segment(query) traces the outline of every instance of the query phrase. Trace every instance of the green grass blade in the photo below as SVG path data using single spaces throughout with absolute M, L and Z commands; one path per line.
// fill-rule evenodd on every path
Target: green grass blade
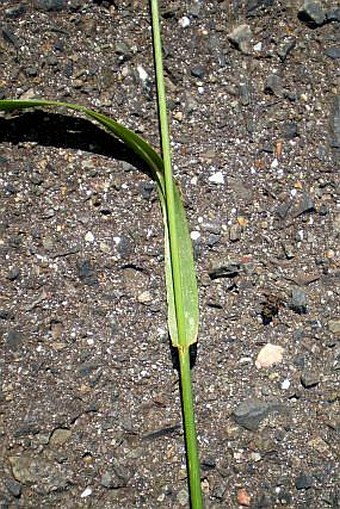
M 131 130 L 125 127 L 111 118 L 92 110 L 77 104 L 48 100 L 0 100 L 0 110 L 8 112 L 23 109 L 42 107 L 66 108 L 82 113 L 89 118 L 96 121 L 121 140 L 140 157 L 144 160 L 152 172 L 154 178 L 164 194 L 163 162 L 161 158 L 155 150 L 146 141 Z
M 172 331 L 172 344 L 178 347 L 180 366 L 180 379 L 184 427 L 186 444 L 191 509 L 203 509 L 203 500 L 200 479 L 200 468 L 194 410 L 190 363 L 190 345 L 197 340 L 198 314 L 198 294 L 196 284 L 194 262 L 192 254 L 192 245 L 188 229 L 184 231 L 183 227 L 187 227 L 184 209 L 180 207 L 181 201 L 173 181 L 171 162 L 170 143 L 168 128 L 167 112 L 161 42 L 158 0 L 151 0 L 151 8 L 158 102 L 163 158 L 164 164 L 165 198 L 168 233 L 165 238 L 166 266 L 166 273 L 169 309 L 173 313 L 169 317 L 176 332 Z
M 148 142 L 129 129 L 107 116 L 77 104 L 48 100 L 6 100 L 0 100 L 0 111 L 9 112 L 33 108 L 65 108 L 77 111 L 99 124 L 123 142 L 141 158 L 148 166 L 157 185 L 161 204 L 165 229 L 165 265 L 168 307 L 168 320 L 169 332 L 174 346 L 178 345 L 178 336 L 171 266 L 168 237 L 168 229 L 167 209 L 165 201 L 165 188 L 163 160 Z M 187 323 L 187 337 L 190 338 L 190 343 L 194 343 L 197 339 L 198 323 L 198 309 L 197 286 L 193 262 L 191 241 L 184 208 L 177 186 L 174 186 L 174 191 L 176 219 L 180 233 L 179 238 L 179 248 L 183 262 L 185 277 L 183 292 L 184 313 Z

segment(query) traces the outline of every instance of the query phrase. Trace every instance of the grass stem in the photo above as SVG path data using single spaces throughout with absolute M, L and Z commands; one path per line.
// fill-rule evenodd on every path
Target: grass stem
M 203 509 L 203 503 L 200 478 L 200 466 L 197 441 L 197 437 L 194 413 L 194 407 L 192 389 L 190 362 L 190 355 L 189 348 L 185 348 L 179 347 L 179 358 L 181 382 L 181 388 L 183 415 L 185 434 L 189 482 L 191 509 Z

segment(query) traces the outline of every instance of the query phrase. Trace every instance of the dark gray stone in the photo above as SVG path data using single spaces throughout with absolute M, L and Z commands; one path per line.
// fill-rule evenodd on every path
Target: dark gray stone
M 255 11 L 259 10 L 260 8 L 264 8 L 273 6 L 275 2 L 275 0 L 248 0 L 246 3 L 246 10 L 248 15 L 253 15 L 257 13 Z
M 66 6 L 66 0 L 36 0 L 35 5 L 36 3 L 36 7 L 44 11 L 51 12 L 55 12 L 62 11 Z
M 264 92 L 268 94 L 274 95 L 280 98 L 283 94 L 283 90 L 282 81 L 281 77 L 276 74 L 270 74 L 267 79 L 264 88 Z
M 317 0 L 305 0 L 303 5 L 298 14 L 299 19 L 306 24 L 312 28 L 315 28 L 324 24 L 326 20 L 326 14 L 322 7 L 321 3 Z
M 22 491 L 22 487 L 21 483 L 20 483 L 14 479 L 13 479 L 10 478 L 5 480 L 5 484 L 8 490 L 15 498 L 19 498 L 21 495 Z
M 26 7 L 24 5 L 20 4 L 9 8 L 5 10 L 5 17 L 8 18 L 16 19 L 23 15 L 26 11 Z
M 290 308 L 294 311 L 299 314 L 303 314 L 307 313 L 307 294 L 299 287 L 293 287 L 291 290 L 291 299 L 289 305 Z
M 252 87 L 250 81 L 246 81 L 246 82 L 240 84 L 239 87 L 239 91 L 240 101 L 243 106 L 248 106 L 252 101 Z
M 334 60 L 339 59 L 340 57 L 340 46 L 336 46 L 338 47 L 333 47 L 326 50 L 325 53 L 327 56 Z
M 7 279 L 11 281 L 14 281 L 19 277 L 20 273 L 20 272 L 19 268 L 15 267 L 11 268 L 13 269 L 10 269 L 7 275 Z
M 287 58 L 296 45 L 296 39 L 293 39 L 285 43 L 280 46 L 277 52 L 282 62 L 284 62 Z
M 295 482 L 296 489 L 299 490 L 304 489 L 308 489 L 312 487 L 314 483 L 314 479 L 312 475 L 304 473 L 300 473 Z
M 331 143 L 331 147 L 334 148 L 340 149 L 340 94 L 334 97 L 331 105 L 330 118 L 330 127 Z
M 298 204 L 294 212 L 294 217 L 298 217 L 303 214 L 314 212 L 315 212 L 315 205 L 314 201 L 311 196 L 308 193 L 304 192 L 301 200 Z
M 291 140 L 298 136 L 298 126 L 296 122 L 291 121 L 291 122 L 286 123 L 283 128 L 283 137 L 287 140 Z
M 191 74 L 195 77 L 200 78 L 198 79 L 203 79 L 206 73 L 206 69 L 202 66 L 200 65 L 196 65 L 191 68 Z
M 304 388 L 310 388 L 314 387 L 320 383 L 320 376 L 317 372 L 309 370 L 305 370 L 301 375 L 301 384 L 302 384 Z
M 331 9 L 326 12 L 326 15 L 327 21 L 332 22 L 340 22 L 340 7 L 336 7 L 332 9 Z
M 79 277 L 84 284 L 88 286 L 98 286 L 99 282 L 96 274 L 89 260 L 83 260 L 78 263 L 78 273 Z
M 128 483 L 130 476 L 127 470 L 123 466 L 118 464 L 117 460 L 113 460 L 113 464 L 112 464 L 111 468 L 107 469 L 102 475 L 100 481 L 101 486 L 107 489 L 117 489 L 126 487 Z
M 233 412 L 233 417 L 236 423 L 240 425 L 246 429 L 252 431 L 256 431 L 259 427 L 261 423 L 271 412 L 276 411 L 280 408 L 278 404 L 273 402 L 266 402 L 255 398 L 243 401 Z
M 239 274 L 241 269 L 241 265 L 239 263 L 235 262 L 229 262 L 231 263 L 224 264 L 220 264 L 213 266 L 209 272 L 209 275 L 211 279 L 225 278 L 231 278 L 235 277 Z
M 18 348 L 23 345 L 22 344 L 24 339 L 24 335 L 20 332 L 16 330 L 12 329 L 10 329 L 7 334 L 7 338 L 6 345 L 7 346 L 9 350 L 14 351 L 18 350 Z

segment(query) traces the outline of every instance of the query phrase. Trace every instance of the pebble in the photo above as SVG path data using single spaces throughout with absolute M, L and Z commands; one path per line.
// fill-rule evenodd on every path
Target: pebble
M 293 49 L 295 48 L 296 44 L 296 39 L 291 39 L 290 41 L 286 42 L 280 46 L 277 52 L 282 62 L 285 62 L 286 59 Z
M 149 77 L 147 72 L 145 70 L 142 65 L 137 65 L 137 69 L 138 75 L 141 81 L 144 82 L 148 81 Z
M 291 299 L 289 305 L 290 309 L 294 311 L 299 314 L 303 314 L 307 313 L 307 296 L 305 292 L 299 287 L 293 287 L 291 290 Z
M 18 267 L 14 267 L 10 269 L 7 274 L 6 277 L 9 281 L 14 281 L 19 278 L 20 273 L 20 269 Z
M 232 44 L 244 54 L 248 54 L 250 51 L 250 41 L 252 37 L 252 32 L 250 26 L 246 24 L 243 24 L 236 27 L 228 34 L 228 38 Z
M 247 106 L 252 103 L 252 86 L 250 81 L 247 81 L 243 83 L 240 83 L 239 87 L 239 91 L 240 101 L 243 106 Z
M 5 482 L 6 487 L 11 494 L 16 498 L 18 498 L 21 496 L 22 492 L 22 484 L 17 481 L 13 479 L 6 479 Z
M 8 18 L 16 19 L 23 15 L 26 11 L 26 7 L 23 5 L 19 5 L 21 4 L 14 6 L 7 9 L 5 9 L 5 17 Z
M 230 227 L 229 234 L 229 238 L 231 242 L 235 242 L 241 239 L 242 227 L 237 223 Z
M 283 94 L 283 90 L 282 81 L 281 77 L 276 74 L 270 74 L 267 78 L 265 83 L 264 90 L 265 93 L 277 96 L 277 97 L 281 97 Z
M 89 487 L 88 487 L 81 493 L 80 498 L 86 498 L 92 494 L 92 489 Z
M 35 0 L 36 7 L 44 11 L 51 12 L 55 12 L 63 10 L 66 6 L 66 0 Z
M 223 184 L 224 182 L 224 177 L 222 172 L 217 172 L 213 174 L 208 178 L 209 182 L 211 182 L 215 184 Z
M 276 411 L 279 409 L 279 405 L 276 403 L 263 401 L 255 398 L 251 398 L 244 401 L 235 409 L 233 413 L 233 417 L 236 423 L 248 430 L 252 431 L 256 431 L 259 427 L 261 423 L 272 411 Z
M 203 66 L 199 65 L 195 65 L 195 66 L 191 68 L 191 74 L 195 77 L 200 78 L 198 79 L 203 79 L 206 73 L 206 69 Z
M 317 372 L 309 370 L 305 370 L 301 375 L 301 384 L 302 384 L 304 388 L 310 388 L 314 387 L 320 383 L 320 376 Z
M 179 24 L 182 28 L 186 28 L 190 26 L 190 19 L 186 16 L 182 16 L 184 17 L 180 18 L 178 22 Z
M 338 47 L 334 47 L 328 48 L 325 52 L 325 54 L 329 57 L 334 60 L 339 59 L 340 59 L 340 46 L 336 46 Z
M 216 279 L 224 277 L 233 278 L 237 276 L 240 272 L 241 270 L 241 266 L 239 263 L 235 262 L 230 262 L 225 264 L 223 263 L 214 263 L 209 272 L 209 277 L 212 279 Z
M 314 483 L 314 477 L 309 474 L 304 473 L 300 473 L 295 482 L 296 489 L 299 490 L 304 489 L 308 489 L 312 487 Z
M 337 95 L 332 101 L 330 112 L 330 128 L 331 140 L 330 144 L 332 148 L 340 149 L 340 95 Z
M 269 7 L 274 5 L 275 0 L 247 0 L 245 3 L 246 10 L 248 15 L 254 16 L 256 10 L 260 11 L 261 7 Z
M 150 291 L 144 291 L 138 295 L 137 299 L 139 303 L 146 305 L 150 304 L 153 300 L 153 297 Z
M 326 12 L 327 21 L 332 22 L 339 22 L 340 24 L 340 7 L 334 7 L 336 8 L 332 8 Z
M 290 121 L 285 124 L 283 128 L 283 137 L 287 140 L 289 141 L 292 140 L 299 135 L 298 129 L 298 125 L 296 122 Z
M 339 335 L 340 335 L 340 319 L 333 319 L 328 321 L 328 326 L 329 330 L 332 334 Z
M 60 446 L 64 444 L 68 441 L 72 434 L 71 430 L 63 428 L 58 428 L 53 431 L 49 441 L 50 446 L 54 447 L 56 446 Z
M 259 353 L 255 362 L 255 366 L 259 369 L 264 368 L 268 368 L 276 364 L 278 364 L 282 361 L 283 357 L 284 348 L 278 345 L 273 345 L 275 344 L 268 343 L 261 349 Z
M 199 231 L 198 231 L 195 230 L 190 233 L 190 236 L 193 241 L 197 241 L 200 237 L 201 235 Z
M 24 341 L 24 337 L 23 333 L 14 329 L 10 329 L 7 333 L 6 347 L 11 351 L 17 351 L 22 345 Z
M 311 28 L 315 28 L 324 24 L 326 20 L 326 14 L 322 7 L 322 3 L 317 0 L 305 0 L 298 14 L 299 19 L 305 23 Z
M 298 217 L 303 214 L 314 212 L 315 212 L 315 204 L 313 198 L 306 192 L 304 192 L 302 198 L 298 204 L 294 211 L 294 217 Z
M 100 484 L 107 489 L 117 489 L 126 487 L 128 483 L 130 476 L 129 472 L 121 465 L 118 462 L 114 457 L 113 458 L 111 467 L 104 471 L 101 477 Z
M 243 507 L 249 507 L 251 503 L 251 498 L 245 488 L 242 488 L 237 491 L 237 503 Z
M 98 284 L 98 279 L 96 274 L 89 260 L 82 260 L 78 262 L 78 275 L 80 279 L 85 285 L 90 286 L 97 286 Z
M 94 235 L 90 231 L 86 233 L 85 237 L 85 241 L 89 243 L 93 243 L 95 239 Z

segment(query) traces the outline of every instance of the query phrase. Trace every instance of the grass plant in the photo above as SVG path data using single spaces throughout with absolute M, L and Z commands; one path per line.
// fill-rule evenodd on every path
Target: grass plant
M 115 137 L 119 139 L 146 163 L 157 186 L 163 217 L 164 229 L 165 267 L 168 313 L 168 327 L 172 345 L 178 349 L 179 367 L 183 418 L 187 455 L 188 478 L 191 509 L 201 509 L 203 505 L 200 480 L 200 471 L 191 377 L 190 358 L 190 348 L 197 340 L 199 318 L 198 311 L 198 294 L 191 240 L 185 211 L 178 186 L 173 179 L 164 81 L 158 0 L 150 0 L 151 9 L 157 90 L 162 151 L 162 158 L 146 140 L 106 115 L 80 105 L 52 100 L 0 100 L 0 111 L 11 112 L 32 108 L 54 108 L 71 109 L 83 115 L 101 126 Z

